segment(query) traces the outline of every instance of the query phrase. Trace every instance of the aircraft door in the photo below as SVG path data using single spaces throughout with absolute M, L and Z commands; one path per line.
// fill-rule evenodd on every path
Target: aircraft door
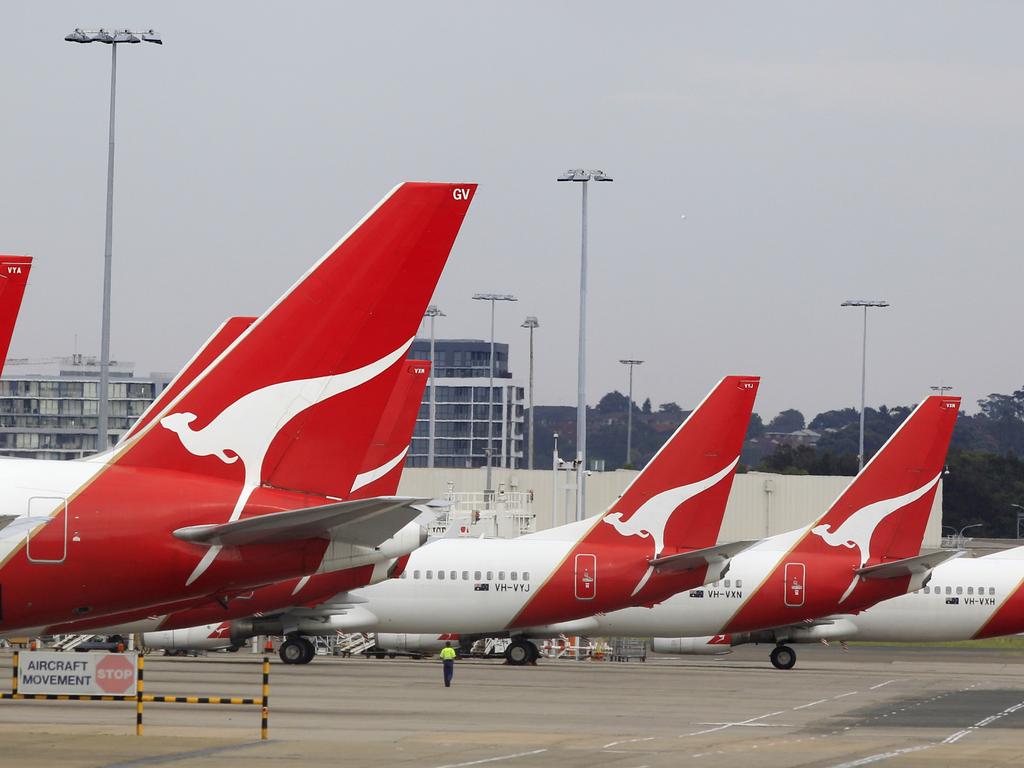
M 597 570 L 596 555 L 590 554 L 576 554 L 575 559 L 575 597 L 579 600 L 592 600 L 596 595 L 596 586 Z
M 804 563 L 788 563 L 785 565 L 784 580 L 784 601 L 786 606 L 793 607 L 800 607 L 804 605 L 806 588 L 805 583 L 806 569 Z
M 64 561 L 67 554 L 67 500 L 62 497 L 37 496 L 28 498 L 28 518 L 38 520 L 49 519 L 39 528 L 35 528 L 27 535 L 26 555 L 29 562 L 41 564 L 56 564 Z

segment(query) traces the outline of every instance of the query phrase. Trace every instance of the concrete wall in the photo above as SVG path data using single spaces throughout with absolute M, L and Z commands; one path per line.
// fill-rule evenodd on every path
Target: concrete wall
M 720 537 L 722 541 L 760 538 L 800 527 L 817 518 L 835 499 L 850 481 L 850 477 L 780 475 L 761 473 L 746 473 L 735 477 Z M 450 489 L 459 492 L 481 492 L 485 490 L 485 469 L 433 469 L 405 468 L 398 492 L 403 495 L 442 497 Z M 507 470 L 493 469 L 494 489 L 533 491 L 538 531 L 564 522 L 564 493 L 559 492 L 554 520 L 552 506 L 552 470 Z M 608 508 L 619 496 L 637 472 L 632 470 L 617 470 L 613 472 L 592 473 L 587 482 L 587 515 L 597 514 Z M 941 538 L 942 489 L 940 485 L 924 539 L 924 548 L 939 548 Z M 560 490 L 565 478 L 564 471 L 559 481 Z M 576 503 L 570 494 L 570 505 Z

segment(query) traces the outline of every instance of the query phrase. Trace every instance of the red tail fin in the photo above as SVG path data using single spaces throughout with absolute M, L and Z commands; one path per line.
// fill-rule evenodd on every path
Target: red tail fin
M 404 369 L 380 418 L 376 432 L 362 464 L 362 470 L 356 478 L 348 498 L 355 499 L 396 495 L 402 471 L 409 448 L 430 370 L 430 361 L 407 360 Z
M 231 518 L 237 518 L 254 488 L 264 485 L 339 497 L 348 495 L 375 428 L 378 417 L 390 396 L 412 340 L 475 191 L 473 184 L 404 183 L 395 189 L 264 314 L 125 445 L 118 460 L 126 465 L 160 467 L 240 481 L 244 488 Z
M 255 321 L 256 317 L 232 317 L 225 321 L 205 343 L 194 356 L 122 437 L 120 442 L 124 443 L 140 432 L 158 414 L 170 403 L 203 371 L 218 357 Z
M 32 257 L 26 256 L 0 255 L 0 373 L 6 359 L 32 263 Z
M 719 383 L 696 408 L 633 481 L 604 517 L 605 525 L 598 526 L 593 533 L 603 537 L 614 536 L 641 537 L 633 540 L 639 546 L 651 549 L 651 544 L 640 539 L 652 538 L 654 545 L 649 557 L 671 554 L 684 550 L 706 548 L 716 543 L 759 384 L 759 377 L 728 376 Z
M 805 542 L 813 545 L 820 540 L 833 547 L 859 548 L 862 565 L 910 557 L 918 554 L 946 458 L 950 438 L 957 419 L 960 397 L 929 396 L 915 409 L 813 527 Z

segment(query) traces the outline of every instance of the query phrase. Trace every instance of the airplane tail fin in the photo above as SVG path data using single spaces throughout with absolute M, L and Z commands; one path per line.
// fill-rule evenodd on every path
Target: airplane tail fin
M 811 531 L 832 546 L 859 547 L 863 565 L 913 557 L 919 554 L 925 530 L 944 467 L 951 435 L 957 419 L 960 397 L 930 396 L 921 402 L 818 521 L 811 527 Z
M 382 413 L 374 436 L 348 498 L 359 499 L 377 496 L 393 496 L 397 494 L 401 474 L 410 445 L 430 371 L 430 362 L 421 360 L 407 360 L 386 407 Z
M 32 263 L 32 256 L 0 255 L 0 373 L 6 359 Z
M 605 525 L 597 526 L 604 533 L 613 527 L 622 535 L 654 538 L 654 558 L 683 550 L 707 548 L 716 543 L 759 384 L 759 376 L 727 376 L 718 383 L 655 455 L 604 516 Z
M 120 439 L 119 445 L 125 443 L 145 428 L 156 414 L 160 414 L 166 405 L 173 401 L 184 389 L 243 333 L 255 321 L 256 317 L 231 317 L 219 326 L 212 336 L 208 339 L 195 355 L 150 405 L 133 425 Z
M 112 460 L 125 466 L 146 466 L 200 474 L 242 483 L 244 490 L 231 517 L 237 518 L 250 495 L 261 485 L 342 498 L 349 493 L 383 410 L 393 390 L 413 339 L 476 189 L 474 184 L 401 183 L 267 311 L 244 330 L 116 452 Z

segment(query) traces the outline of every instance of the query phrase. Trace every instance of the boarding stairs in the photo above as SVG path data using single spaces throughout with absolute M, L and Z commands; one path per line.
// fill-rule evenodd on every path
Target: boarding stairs
M 55 636 L 55 641 L 52 646 L 52 649 L 58 651 L 72 651 L 83 643 L 92 639 L 97 636 L 91 634 L 70 634 Z
M 357 655 L 372 648 L 376 645 L 376 635 L 372 633 L 338 633 L 333 646 L 333 651 L 334 655 L 348 656 Z

